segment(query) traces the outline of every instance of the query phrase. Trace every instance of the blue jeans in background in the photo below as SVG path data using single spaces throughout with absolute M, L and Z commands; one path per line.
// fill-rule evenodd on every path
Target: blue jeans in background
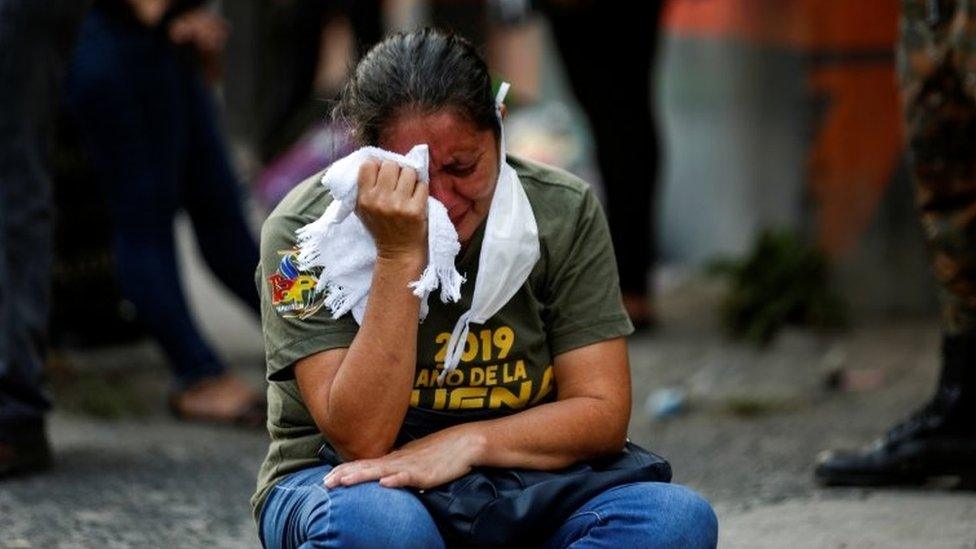
M 104 192 L 112 216 L 118 279 L 123 295 L 135 305 L 139 319 L 162 346 L 172 364 L 178 383 L 185 386 L 204 378 L 223 374 L 224 368 L 195 325 L 180 282 L 174 237 L 174 218 L 181 209 L 189 214 L 202 255 L 218 279 L 257 314 L 260 306 L 253 278 L 259 255 L 257 244 L 246 224 L 238 181 L 232 170 L 217 121 L 217 115 L 211 94 L 197 72 L 191 52 L 174 46 L 161 31 L 143 27 L 134 21 L 103 12 L 93 7 L 83 23 L 66 84 L 66 101 L 98 179 L 92 190 Z
M 382 487 L 376 482 L 329 489 L 324 488 L 322 479 L 333 467 L 325 465 L 303 470 L 286 477 L 273 488 L 264 505 L 259 529 L 262 543 L 268 548 L 443 548 L 445 544 L 432 518 L 417 497 L 407 490 Z M 679 485 L 660 483 L 636 483 L 615 487 L 592 499 L 571 515 L 544 545 L 542 549 L 573 548 L 714 548 L 717 543 L 718 520 L 708 502 L 691 490 Z
M 41 388 L 42 367 L 46 341 L 49 305 L 52 244 L 49 152 L 53 139 L 55 116 L 62 75 L 77 29 L 88 3 L 80 0 L 0 0 L 0 442 L 16 439 L 16 431 L 42 430 L 43 414 L 51 406 Z

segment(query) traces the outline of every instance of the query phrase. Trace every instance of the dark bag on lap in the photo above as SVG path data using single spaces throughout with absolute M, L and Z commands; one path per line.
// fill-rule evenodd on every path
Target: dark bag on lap
M 620 454 L 554 471 L 511 469 L 479 468 L 450 483 L 417 494 L 434 518 L 442 534 L 449 543 L 473 547 L 536 546 L 547 540 L 571 514 L 592 498 L 613 487 L 636 482 L 671 482 L 671 467 L 665 459 L 629 442 Z
M 520 469 L 478 468 L 460 478 L 432 489 L 414 491 L 432 516 L 448 544 L 467 547 L 536 546 L 548 539 L 571 514 L 591 499 L 610 488 L 636 482 L 670 482 L 672 475 L 670 464 L 663 458 L 628 441 L 623 451 L 615 455 L 576 464 L 560 470 L 544 471 Z M 419 438 L 439 429 L 430 427 L 428 422 L 418 427 L 408 413 L 399 442 Z M 323 444 L 318 457 L 334 465 L 341 461 L 331 447 Z

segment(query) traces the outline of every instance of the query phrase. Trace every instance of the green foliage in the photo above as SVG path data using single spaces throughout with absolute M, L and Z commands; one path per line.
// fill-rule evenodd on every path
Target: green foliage
M 710 274 L 726 278 L 728 283 L 728 291 L 721 304 L 722 321 L 731 335 L 762 345 L 768 344 L 785 324 L 822 328 L 842 327 L 846 322 L 846 308 L 843 301 L 829 289 L 829 266 L 823 252 L 803 242 L 797 235 L 784 231 L 764 231 L 759 237 L 752 252 L 742 259 L 722 259 L 712 262 L 708 268 Z

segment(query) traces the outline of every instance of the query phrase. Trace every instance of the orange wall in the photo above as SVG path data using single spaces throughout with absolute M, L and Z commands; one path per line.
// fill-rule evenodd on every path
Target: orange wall
M 895 43 L 897 32 L 898 0 L 671 0 L 665 15 L 665 23 L 672 32 L 692 36 L 734 38 L 770 45 L 797 47 L 807 49 L 839 48 L 848 49 L 890 47 Z
M 885 55 L 892 51 L 897 38 L 898 0 L 673 0 L 666 11 L 664 23 L 670 33 L 688 37 L 736 40 L 764 47 L 797 50 L 810 54 L 809 83 L 811 94 L 826 98 L 828 106 L 823 119 L 817 121 L 817 132 L 810 149 L 807 180 L 816 203 L 820 245 L 831 255 L 837 257 L 854 250 L 861 234 L 866 230 L 891 179 L 902 150 L 902 129 L 892 57 Z

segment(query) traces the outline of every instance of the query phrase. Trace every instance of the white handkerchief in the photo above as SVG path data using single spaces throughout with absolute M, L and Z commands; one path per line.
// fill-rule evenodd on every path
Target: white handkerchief
M 479 257 L 479 269 L 473 292 L 471 309 L 463 314 L 456 323 L 448 342 L 444 367 L 438 379 L 441 384 L 448 373 L 458 366 L 469 334 L 470 324 L 483 324 L 500 310 L 515 294 L 528 278 L 541 253 L 538 237 L 538 228 L 531 205 L 515 170 L 507 163 L 505 134 L 502 122 L 501 107 L 509 87 L 509 83 L 502 83 L 496 97 L 496 114 L 501 130 L 499 157 L 499 175 L 489 210 L 483 242 Z
M 358 189 L 357 183 L 360 166 L 369 159 L 390 160 L 416 171 L 421 182 L 429 183 L 428 164 L 428 148 L 425 144 L 416 146 L 405 156 L 374 147 L 364 147 L 332 164 L 322 178 L 322 183 L 328 188 L 334 199 L 320 218 L 297 231 L 299 250 L 299 269 L 305 270 L 318 267 L 322 269 L 316 290 L 328 294 L 324 303 L 332 312 L 334 319 L 350 311 L 357 322 L 361 324 L 368 299 L 377 252 L 372 236 L 354 212 Z M 456 231 L 448 216 L 446 208 L 437 200 L 428 197 L 428 264 L 420 278 L 409 285 L 421 300 L 420 319 L 425 318 L 429 309 L 427 299 L 430 293 L 440 287 L 442 301 L 457 301 L 460 297 L 460 286 L 465 280 L 455 268 L 454 261 L 460 247 Z
M 373 147 L 365 147 L 334 163 L 327 171 L 322 180 L 335 199 L 318 220 L 298 230 L 300 269 L 322 267 L 317 290 L 329 292 L 325 302 L 336 318 L 351 310 L 356 321 L 361 324 L 368 299 L 376 257 L 375 244 L 369 232 L 354 213 L 359 166 L 368 158 L 391 160 L 416 170 L 421 181 L 429 182 L 427 144 L 416 146 L 405 156 Z M 483 324 L 503 307 L 524 284 L 540 256 L 537 225 L 533 210 L 516 172 L 507 162 L 504 129 L 502 125 L 499 153 L 499 174 L 489 210 L 479 261 L 478 274 L 473 292 L 471 309 L 458 318 L 447 345 L 447 351 L 439 382 L 458 365 L 468 336 L 470 324 Z M 460 248 L 456 231 L 447 214 L 446 208 L 436 199 L 428 198 L 428 229 L 429 263 L 420 279 L 409 285 L 421 300 L 420 320 L 428 313 L 427 296 L 439 286 L 442 301 L 458 301 L 463 278 L 456 270 L 454 262 Z M 501 126 L 501 106 L 510 85 L 503 83 L 496 98 L 496 115 Z

